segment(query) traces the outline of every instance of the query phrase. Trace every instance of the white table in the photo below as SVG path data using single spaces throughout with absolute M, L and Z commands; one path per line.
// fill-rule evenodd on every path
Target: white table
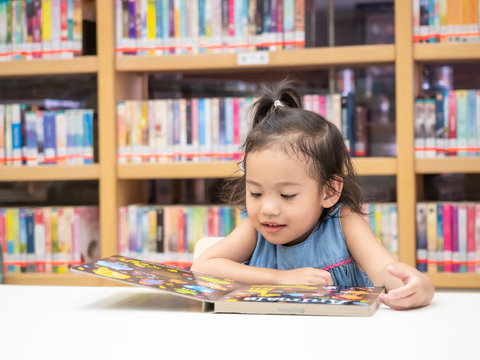
M 278 315 L 250 315 L 202 313 L 200 303 L 147 289 L 132 287 L 73 287 L 2 285 L 0 289 L 0 360 L 33 359 L 175 359 L 288 359 L 321 359 L 325 358 L 346 359 L 350 353 L 354 359 L 480 359 L 480 292 L 467 293 L 459 292 L 437 293 L 431 305 L 424 308 L 405 311 L 394 311 L 382 305 L 375 315 L 367 318 Z

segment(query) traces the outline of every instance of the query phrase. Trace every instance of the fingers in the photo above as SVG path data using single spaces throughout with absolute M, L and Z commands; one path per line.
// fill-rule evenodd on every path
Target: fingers
M 417 303 L 415 295 L 417 293 L 410 294 L 409 296 L 405 297 L 401 297 L 399 298 L 394 296 L 390 296 L 390 293 L 386 294 L 381 294 L 380 297 L 380 301 L 386 305 L 394 309 L 399 310 L 409 309 L 410 308 L 417 307 Z
M 331 275 L 328 271 L 316 269 L 312 269 L 314 270 L 312 279 L 311 280 L 313 285 L 330 286 L 334 284 Z
M 411 274 L 395 267 L 393 265 L 389 265 L 387 268 L 388 272 L 393 276 L 402 280 L 402 282 L 406 283 Z

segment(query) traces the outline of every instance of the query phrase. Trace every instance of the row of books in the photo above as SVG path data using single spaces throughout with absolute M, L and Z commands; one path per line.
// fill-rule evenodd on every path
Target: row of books
M 460 156 L 480 156 L 480 90 L 446 90 L 437 92 L 434 97 L 418 97 L 415 101 L 414 108 L 415 140 L 414 149 L 417 158 L 429 157 Z
M 480 0 L 412 0 L 413 12 L 413 42 L 418 43 L 471 42 L 476 42 L 480 41 Z
M 59 110 L 58 111 L 34 110 L 30 106 L 23 104 L 0 104 L 0 165 L 13 166 L 33 166 L 43 164 L 89 164 L 94 162 L 94 143 L 93 139 L 94 125 L 94 113 L 92 109 Z
M 369 223 L 370 227 L 378 239 L 387 250 L 396 258 L 398 258 L 398 208 L 396 203 L 383 202 L 385 203 L 368 203 L 364 205 L 364 211 L 369 215 L 365 217 Z
M 237 208 L 219 205 L 199 206 L 175 205 L 147 205 L 134 204 L 119 208 L 119 238 L 118 247 L 120 254 L 164 263 L 173 261 L 177 262 L 192 263 L 194 248 L 197 241 L 204 237 L 222 237 L 228 235 L 239 223 L 243 216 L 242 212 Z
M 434 273 L 438 272 L 445 273 L 480 273 L 480 203 L 466 202 L 419 202 L 416 207 L 417 267 L 420 271 Z
M 137 101 L 125 101 L 119 102 L 117 107 L 118 141 L 118 163 L 158 162 L 179 161 L 232 160 L 240 158 L 239 147 L 247 131 L 246 112 L 255 99 L 251 98 L 230 98 L 165 99 L 159 100 Z
M 164 99 L 139 101 L 135 100 L 120 101 L 117 105 L 118 143 L 118 163 L 128 163 L 186 161 L 238 160 L 241 156 L 240 147 L 250 127 L 250 119 L 248 111 L 255 99 L 250 97 L 229 97 L 221 98 Z M 355 121 L 353 94 L 346 95 L 334 94 L 332 95 L 304 95 L 305 107 L 310 110 L 318 112 L 337 125 L 345 135 L 346 146 L 353 155 L 361 156 L 365 155 L 367 140 L 366 124 L 367 120 L 366 107 L 357 107 L 359 126 Z
M 119 252 L 126 256 L 133 256 L 158 262 L 180 263 L 189 264 L 193 259 L 194 248 L 197 241 L 204 237 L 223 237 L 229 234 L 246 215 L 237 208 L 226 206 L 220 206 L 154 205 L 146 205 L 134 204 L 119 208 Z M 398 258 L 397 204 L 393 203 L 370 203 L 365 205 L 365 212 L 369 214 L 366 218 L 377 237 L 387 250 Z
M 3 250 L 5 272 L 15 273 L 32 272 L 48 272 L 63 273 L 67 271 L 70 266 L 78 265 L 87 261 L 94 261 L 100 257 L 99 227 L 99 207 L 87 206 L 77 207 L 19 207 L 0 208 L 0 244 Z
M 142 1 L 126 0 L 116 0 L 116 54 L 121 55 L 127 54 L 148 55 L 191 54 L 210 52 L 219 53 L 252 51 L 262 49 L 271 51 L 305 47 L 305 0 L 162 0 Z
M 368 107 L 364 104 L 356 103 L 354 93 L 350 92 L 345 92 L 341 94 L 331 94 L 327 95 L 315 94 L 308 94 L 304 95 L 302 100 L 304 109 L 318 113 L 328 120 L 335 124 L 344 136 L 345 144 L 351 156 L 368 156 Z
M 75 55 L 82 55 L 82 0 L 32 0 L 28 1 L 22 0 L 0 0 L 0 61 L 6 61 L 24 59 L 35 59 L 39 58 L 48 59 L 71 58 Z

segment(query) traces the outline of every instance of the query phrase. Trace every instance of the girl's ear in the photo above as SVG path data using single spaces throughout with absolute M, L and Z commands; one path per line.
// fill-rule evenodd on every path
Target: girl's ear
M 343 189 L 343 180 L 339 177 L 335 176 L 329 183 L 328 186 L 324 186 L 324 197 L 322 206 L 325 208 L 329 208 L 335 205 L 338 201 L 341 195 L 341 193 Z

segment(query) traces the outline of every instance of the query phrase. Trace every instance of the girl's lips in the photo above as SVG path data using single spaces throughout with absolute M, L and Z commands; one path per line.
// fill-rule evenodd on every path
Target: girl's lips
M 262 225 L 266 232 L 270 233 L 274 233 L 278 232 L 284 228 L 285 228 L 286 225 L 272 224 L 264 223 Z

